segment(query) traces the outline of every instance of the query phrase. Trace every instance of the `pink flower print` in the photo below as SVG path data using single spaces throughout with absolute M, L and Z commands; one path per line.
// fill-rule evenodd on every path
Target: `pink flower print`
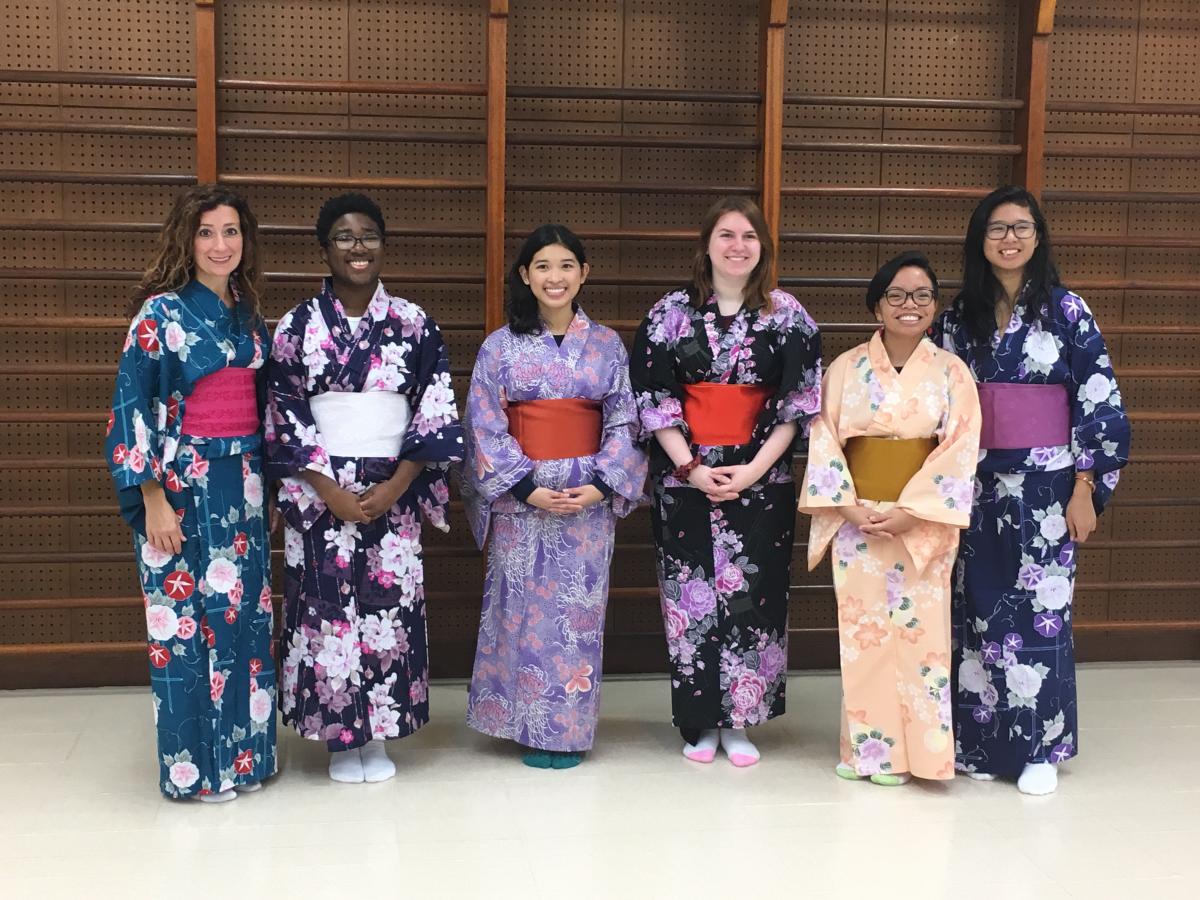
M 745 580 L 742 572 L 735 564 L 727 564 L 720 572 L 716 580 L 716 587 L 719 592 L 727 595 L 743 589 L 745 585 Z
M 241 603 L 244 592 L 244 586 L 242 581 L 239 577 L 227 592 L 230 602 L 234 607 L 239 607 Z
M 259 598 L 259 607 L 262 612 L 269 613 L 273 611 L 272 600 L 272 594 L 270 585 L 266 585 L 261 590 Z
M 676 641 L 684 635 L 689 624 L 689 620 L 686 614 L 675 605 L 667 601 L 664 605 L 664 624 L 666 635 L 669 641 Z
M 338 737 L 339 741 L 345 745 L 348 745 L 352 743 L 354 739 L 354 734 L 349 728 L 344 728 L 339 731 Z
M 176 637 L 185 640 L 191 639 L 197 632 L 198 626 L 194 618 L 190 616 L 183 616 L 178 619 L 176 629 Z
M 414 705 L 424 703 L 427 698 L 427 683 L 423 680 L 418 679 L 411 683 L 409 689 L 409 697 L 410 703 Z
M 225 689 L 226 679 L 224 674 L 220 672 L 213 672 L 210 676 L 210 697 L 213 702 L 219 701 Z
M 681 595 L 678 605 L 693 621 L 699 621 L 716 609 L 716 597 L 712 589 L 704 579 L 693 579 L 681 584 Z
M 548 679 L 545 672 L 534 666 L 524 666 L 518 671 L 517 680 L 518 696 L 522 703 L 527 704 L 532 703 L 542 696 L 548 686 Z
M 768 685 L 765 679 L 756 674 L 746 673 L 734 677 L 731 682 L 729 692 L 732 700 L 735 713 L 742 718 L 749 718 L 751 713 L 758 708 L 766 693 Z
M 209 469 L 209 461 L 197 455 L 193 455 L 192 459 L 186 471 L 186 477 L 192 480 L 197 480 L 205 477 Z

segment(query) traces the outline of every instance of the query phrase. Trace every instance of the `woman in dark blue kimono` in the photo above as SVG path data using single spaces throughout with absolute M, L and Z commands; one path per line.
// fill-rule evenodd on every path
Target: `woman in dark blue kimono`
M 428 648 L 424 599 L 421 518 L 444 532 L 449 498 L 446 470 L 449 461 L 461 458 L 463 441 L 451 384 L 447 352 L 437 325 L 418 305 L 388 293 L 380 279 L 385 250 L 385 224 L 379 208 L 363 194 L 346 194 L 327 201 L 317 217 L 316 236 L 330 273 L 317 296 L 300 304 L 280 318 L 271 351 L 266 436 L 269 474 L 282 480 L 278 503 L 285 524 L 284 621 L 279 643 L 283 719 L 305 738 L 322 742 L 330 752 L 330 778 L 340 782 L 377 782 L 394 776 L 395 767 L 384 750 L 385 741 L 407 736 L 428 722 Z
M 1071 622 L 1077 545 L 1089 539 L 1128 459 L 1129 426 L 1104 340 L 1085 301 L 1061 285 L 1052 258 L 1048 227 L 1035 198 L 1022 188 L 1004 187 L 985 197 L 972 215 L 966 235 L 963 288 L 940 322 L 943 345 L 969 364 L 979 389 L 984 422 L 972 522 L 963 536 L 955 574 L 953 617 L 956 767 L 974 778 L 1015 777 L 1022 793 L 1045 794 L 1057 789 L 1056 765 L 1075 755 L 1078 747 L 1076 689 Z
M 215 801 L 235 800 L 236 791 L 256 790 L 275 770 L 275 678 L 271 658 L 272 611 L 262 471 L 259 379 L 269 338 L 259 311 L 256 220 L 242 197 L 214 185 L 200 185 L 180 195 L 163 228 L 159 254 L 136 291 L 133 320 L 121 355 L 106 443 L 106 454 L 124 515 L 133 528 L 149 638 L 148 652 L 157 723 L 161 791 L 168 796 Z

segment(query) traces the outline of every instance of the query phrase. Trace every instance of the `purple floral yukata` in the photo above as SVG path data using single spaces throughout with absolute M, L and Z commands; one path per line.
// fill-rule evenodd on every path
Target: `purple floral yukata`
M 953 585 L 952 632 L 957 769 L 1017 777 L 1027 763 L 1066 761 L 1078 752 L 1077 701 L 1071 615 L 1077 550 L 1069 535 L 1064 513 L 1073 491 L 1075 471 L 1095 472 L 1094 509 L 1101 514 L 1128 459 L 1130 429 L 1104 340 L 1089 308 L 1079 296 L 1056 286 L 1032 323 L 1025 321 L 1028 297 L 1019 298 L 1007 328 L 985 347 L 975 345 L 955 309 L 946 310 L 939 322 L 944 347 L 967 361 L 978 383 L 1065 384 L 1070 408 L 1071 442 L 1065 446 L 982 451 L 976 474 L 975 499 L 970 525 L 962 537 Z
M 783 454 L 760 481 L 743 492 L 738 500 L 713 505 L 701 491 L 672 477 L 673 464 L 652 433 L 660 428 L 679 427 L 704 464 L 712 467 L 750 463 L 777 424 L 796 421 L 800 440 L 807 435 L 809 420 L 819 411 L 821 391 L 820 335 L 813 321 L 795 298 L 779 289 L 772 292 L 772 312 L 740 310 L 726 329 L 719 328 L 715 297 L 694 309 L 688 288 L 670 293 L 657 302 L 638 330 L 631 359 L 631 378 L 639 408 L 643 442 L 648 446 L 653 487 L 652 516 L 663 617 L 671 663 L 673 722 L 684 731 L 757 725 L 784 712 L 787 659 L 787 610 L 796 508 L 791 449 Z M 755 424 L 750 440 L 743 445 L 703 446 L 692 443 L 682 409 L 683 383 L 765 384 L 775 389 Z
M 481 548 L 487 541 L 488 563 L 478 643 L 467 712 L 468 725 L 481 732 L 545 751 L 585 751 L 592 747 L 599 709 L 603 637 L 616 519 L 628 515 L 642 498 L 646 472 L 645 455 L 635 446 L 637 414 L 630 386 L 626 350 L 615 331 L 592 322 L 580 309 L 559 346 L 550 333 L 515 334 L 506 326 L 487 337 L 476 360 L 467 405 L 463 496 L 474 535 Z M 526 456 L 508 430 L 507 402 L 575 398 L 600 402 L 603 422 L 600 451 L 593 456 L 535 461 Z M 560 516 L 519 501 L 510 491 L 529 475 L 538 487 L 561 489 L 589 484 L 597 477 L 612 491 L 611 496 L 575 515 Z
M 285 522 L 284 620 L 279 642 L 282 717 L 308 739 L 324 741 L 331 751 L 359 747 L 369 741 L 407 736 L 428 721 L 428 661 L 420 516 L 445 532 L 448 500 L 447 463 L 462 457 L 462 434 L 451 384 L 447 354 L 437 324 L 413 303 L 388 294 L 381 283 L 356 329 L 352 330 L 327 279 L 320 294 L 287 313 L 278 324 L 268 368 L 267 473 L 282 481 L 278 503 Z M 409 399 L 412 415 L 397 457 L 331 457 L 314 419 L 311 399 L 330 391 L 399 393 Z M 355 494 L 389 479 L 403 459 L 425 462 L 425 467 L 388 513 L 366 524 L 338 520 L 299 473 L 307 469 L 324 474 Z

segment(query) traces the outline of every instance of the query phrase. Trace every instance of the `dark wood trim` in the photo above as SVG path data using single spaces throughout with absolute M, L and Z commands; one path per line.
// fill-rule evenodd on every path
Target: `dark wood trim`
M 1200 103 L 1146 103 L 1057 100 L 1047 102 L 1046 107 L 1049 112 L 1158 115 L 1200 115 Z
M 769 284 L 777 283 L 779 268 L 779 235 L 782 209 L 784 116 L 783 98 L 785 83 L 785 40 L 788 17 L 788 0 L 760 0 L 759 92 L 761 97 L 758 118 L 758 157 L 759 201 L 774 250 L 772 270 L 769 276 Z
M 217 125 L 217 68 L 215 10 L 215 0 L 196 0 L 195 21 L 196 134 L 195 161 L 197 178 L 200 183 L 210 183 L 216 180 L 218 168 Z
M 507 92 L 508 97 L 527 99 L 599 100 L 618 101 L 652 101 L 698 103 L 758 103 L 761 98 L 757 92 L 690 90 L 565 86 L 508 85 Z
M 463 82 L 413 82 L 345 80 L 256 79 L 219 78 L 216 85 L 223 90 L 387 94 L 455 96 L 484 96 L 487 88 L 483 83 Z
M 1018 44 L 1016 60 L 1016 79 L 1017 93 L 1023 104 L 1014 116 L 1013 139 L 1021 145 L 1021 152 L 1013 159 L 1012 179 L 1040 198 L 1044 184 L 1045 164 L 1044 156 L 1050 48 L 1049 41 L 1053 29 L 1055 0 L 1019 0 L 1018 25 Z
M 507 76 L 508 0 L 487 0 L 487 117 L 486 122 L 487 156 L 485 223 L 485 294 L 484 301 L 485 331 L 490 334 L 504 323 L 504 313 L 506 194 L 506 113 L 508 91 Z
M 784 94 L 784 105 L 836 106 L 898 108 L 950 109 L 979 110 L 1019 110 L 1024 102 L 1018 98 L 1008 99 L 932 98 L 895 97 L 863 97 L 840 95 L 803 94 Z
M 142 125 L 119 123 L 63 122 L 52 122 L 12 120 L 0 122 L 0 132 L 63 134 L 86 134 L 173 137 L 195 137 L 196 129 L 190 126 Z
M 385 189 L 482 191 L 487 187 L 484 179 L 460 179 L 412 178 L 381 176 L 325 176 L 266 174 L 220 173 L 216 179 L 223 184 L 238 185 L 293 187 L 314 187 L 331 189 Z
M 195 184 L 197 180 L 195 175 L 178 173 L 142 173 L 70 172 L 46 170 L 0 170 L 0 182 L 58 183 L 119 185 L 124 184 L 133 185 L 137 184 L 188 185 Z
M 791 141 L 785 140 L 782 146 L 785 151 L 805 151 L 870 152 L 895 153 L 938 153 L 962 155 L 999 156 L 1016 156 L 1022 151 L 1019 144 L 996 143 L 903 142 L 893 141 L 861 141 L 827 140 Z
M 46 84 L 66 84 L 90 86 L 130 86 L 143 87 L 192 88 L 196 86 L 195 78 L 188 76 L 154 76 L 113 73 L 101 73 L 42 70 L 0 70 L 0 82 L 7 83 Z

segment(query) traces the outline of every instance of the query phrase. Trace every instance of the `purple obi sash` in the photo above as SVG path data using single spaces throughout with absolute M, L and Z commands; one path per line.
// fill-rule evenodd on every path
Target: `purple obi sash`
M 186 401 L 181 429 L 183 434 L 207 438 L 238 437 L 255 434 L 260 428 L 255 381 L 256 370 L 243 367 L 226 367 L 198 379 Z
M 1066 386 L 1062 384 L 977 383 L 982 415 L 980 449 L 1019 449 L 1062 446 L 1070 443 L 1070 420 Z

